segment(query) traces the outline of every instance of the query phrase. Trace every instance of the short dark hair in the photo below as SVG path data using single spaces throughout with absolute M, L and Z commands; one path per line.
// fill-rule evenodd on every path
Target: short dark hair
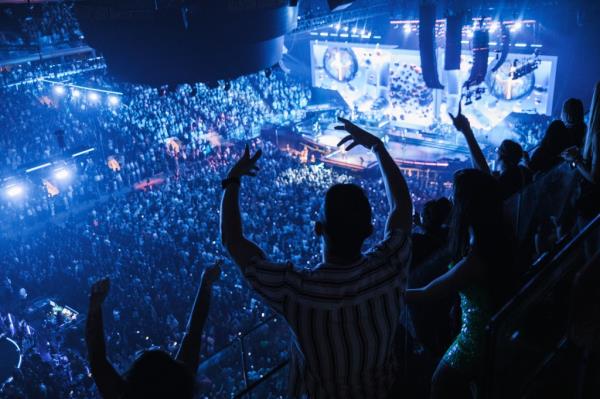
M 322 213 L 322 222 L 325 224 L 329 238 L 337 245 L 349 245 L 353 246 L 360 245 L 366 239 L 370 232 L 372 213 L 371 206 L 362 188 L 354 184 L 335 184 L 326 192 Z

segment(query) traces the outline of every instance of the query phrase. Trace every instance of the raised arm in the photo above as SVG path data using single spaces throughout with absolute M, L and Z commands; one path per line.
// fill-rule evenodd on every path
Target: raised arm
M 115 399 L 120 398 L 122 394 L 123 380 L 108 360 L 106 354 L 102 309 L 102 305 L 109 291 L 110 285 L 110 279 L 103 279 L 93 284 L 90 297 L 89 309 L 86 324 L 86 330 L 85 337 L 88 350 L 88 360 L 90 364 L 91 372 L 95 382 L 101 395 L 105 399 Z
M 187 326 L 185 334 L 176 357 L 176 359 L 184 363 L 190 372 L 194 375 L 196 374 L 200 360 L 201 338 L 205 323 L 208 316 L 212 291 L 213 283 L 219 279 L 221 271 L 220 266 L 222 262 L 219 261 L 214 265 L 206 269 L 202 276 L 201 281 Z
M 412 289 L 407 289 L 405 293 L 405 298 L 407 303 L 416 303 L 424 301 L 435 300 L 441 299 L 452 295 L 467 286 L 480 277 L 482 273 L 481 266 L 476 256 L 471 254 L 459 262 L 458 264 L 443 275 L 434 280 L 425 287 Z
M 223 182 L 224 193 L 222 198 L 221 207 L 221 220 L 220 227 L 222 244 L 236 263 L 244 271 L 245 268 L 253 258 L 265 258 L 264 252 L 254 243 L 246 238 L 243 233 L 242 223 L 239 204 L 239 193 L 242 176 L 255 176 L 258 170 L 256 163 L 262 154 L 260 149 L 251 157 L 247 144 L 244 153 L 228 174 L 227 178 Z
M 347 151 L 358 145 L 361 145 L 370 150 L 376 155 L 382 173 L 390 210 L 389 213 L 386 226 L 386 234 L 398 228 L 408 231 L 412 228 L 412 202 L 407 183 L 399 168 L 389 153 L 380 139 L 344 118 L 338 118 L 343 125 L 341 126 L 336 126 L 336 129 L 345 131 L 350 133 L 338 143 L 338 147 L 349 141 L 353 141 L 346 149 Z
M 483 153 L 475 137 L 469 121 L 462 113 L 462 102 L 459 102 L 459 109 L 456 117 L 449 113 L 450 118 L 451 118 L 456 129 L 461 132 L 464 136 L 468 145 L 474 167 L 490 175 L 491 171 Z

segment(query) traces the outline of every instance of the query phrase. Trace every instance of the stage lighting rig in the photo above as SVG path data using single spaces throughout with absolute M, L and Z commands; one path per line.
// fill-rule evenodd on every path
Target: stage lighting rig
M 512 80 L 516 80 L 531 73 L 537 69 L 538 69 L 539 65 L 541 61 L 539 57 L 539 49 L 536 49 L 532 58 L 526 60 L 522 65 L 518 66 L 516 63 L 517 61 L 515 60 L 515 65 L 513 65 L 513 68 L 509 74 L 509 76 Z
M 468 92 L 464 95 L 465 99 L 465 103 L 464 104 L 468 106 L 468 105 L 472 105 L 473 102 L 472 97 L 472 92 Z
M 461 99 L 465 98 L 465 101 L 464 105 L 469 105 L 473 104 L 473 101 L 477 101 L 481 100 L 483 95 L 486 91 L 485 87 L 478 87 L 472 90 L 468 87 L 467 87 L 465 92 L 462 94 Z

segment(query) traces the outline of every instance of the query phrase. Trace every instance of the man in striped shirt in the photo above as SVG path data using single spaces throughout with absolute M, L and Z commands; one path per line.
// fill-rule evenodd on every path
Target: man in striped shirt
M 223 243 L 253 289 L 257 291 L 268 304 L 286 319 L 293 333 L 291 360 L 290 391 L 294 398 L 389 398 L 397 375 L 393 347 L 401 306 L 401 294 L 405 269 L 410 261 L 411 246 L 409 235 L 412 224 L 412 202 L 405 179 L 380 139 L 344 119 L 339 120 L 344 124 L 335 128 L 350 133 L 338 145 L 351 141 L 348 150 L 360 144 L 374 152 L 379 162 L 390 207 L 384 240 L 364 255 L 361 251 L 364 241 L 372 234 L 371 209 L 369 202 L 361 188 L 350 184 L 338 184 L 329 189 L 323 203 L 320 221 L 315 224 L 315 233 L 321 238 L 323 262 L 314 270 L 309 272 L 295 270 L 292 264 L 271 263 L 257 245 L 244 237 L 239 206 L 240 181 L 242 176 L 254 176 L 258 170 L 256 163 L 260 157 L 260 150 L 251 158 L 248 148 L 222 183 L 224 190 L 221 213 L 221 231 Z

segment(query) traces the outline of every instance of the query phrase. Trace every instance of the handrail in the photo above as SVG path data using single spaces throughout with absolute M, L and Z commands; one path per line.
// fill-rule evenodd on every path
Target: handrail
M 278 315 L 274 313 L 273 315 L 255 325 L 246 331 L 242 333 L 238 334 L 236 338 L 228 343 L 220 349 L 212 354 L 201 362 L 200 367 L 205 363 L 209 362 L 212 359 L 236 344 L 237 343 L 264 325 L 275 319 Z
M 488 329 L 493 329 L 504 321 L 511 311 L 515 309 L 527 296 L 546 276 L 552 272 L 552 267 L 545 267 L 520 289 L 518 293 L 497 312 L 492 318 L 487 327 Z M 563 259 L 572 249 L 574 247 L 582 242 L 590 233 L 593 230 L 600 226 L 600 213 L 589 223 L 574 237 L 548 262 L 548 266 Z
M 289 364 L 289 359 L 285 360 L 278 365 L 273 368 L 268 372 L 261 378 L 255 381 L 249 385 L 243 390 L 234 396 L 234 399 L 239 399 L 243 397 L 248 394 L 261 384 L 272 377 L 275 374 Z
M 571 239 L 547 261 L 542 269 L 525 284 L 513 298 L 502 307 L 492 318 L 486 327 L 487 339 L 486 355 L 487 359 L 486 366 L 486 371 L 484 381 L 485 386 L 484 395 L 491 396 L 495 388 L 494 377 L 496 372 L 497 354 L 498 353 L 497 342 L 502 327 L 513 314 L 517 310 L 529 299 L 536 298 L 533 294 L 539 289 L 544 287 L 544 282 L 554 281 L 559 282 L 574 269 L 574 261 L 563 267 L 553 267 L 553 265 L 560 265 L 571 256 L 574 250 L 582 248 L 586 240 L 591 233 L 597 231 L 600 227 L 600 213 L 580 231 L 576 236 Z

